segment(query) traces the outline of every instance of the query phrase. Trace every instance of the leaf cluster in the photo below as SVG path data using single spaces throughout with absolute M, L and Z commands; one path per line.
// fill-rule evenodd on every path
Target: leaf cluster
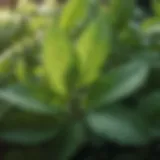
M 26 27 L 21 26 L 21 23 L 14 25 L 7 24 L 7 26 L 0 28 L 0 73 L 1 77 L 0 100 L 0 138 L 9 144 L 19 145 L 23 148 L 15 148 L 6 155 L 5 160 L 15 159 L 20 160 L 36 159 L 38 160 L 45 159 L 67 160 L 71 158 L 81 146 L 87 143 L 100 143 L 100 139 L 105 140 L 109 140 L 122 145 L 131 145 L 136 146 L 148 144 L 160 137 L 160 46 L 160 27 L 159 1 L 155 1 L 153 5 L 155 15 L 150 17 L 143 17 L 143 12 L 138 12 L 135 0 L 114 0 L 102 5 L 99 1 L 83 0 L 69 0 L 60 13 L 55 15 L 54 18 L 49 17 L 49 21 L 41 17 L 33 25 L 33 17 L 27 22 Z M 37 36 L 39 28 L 41 39 L 37 41 Z

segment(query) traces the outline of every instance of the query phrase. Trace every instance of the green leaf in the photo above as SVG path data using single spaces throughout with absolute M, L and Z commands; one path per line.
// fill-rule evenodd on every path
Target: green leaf
M 154 11 L 157 16 L 159 16 L 160 19 L 160 0 L 153 0 L 152 4 L 153 8 Z
M 0 89 L 0 98 L 1 100 L 13 105 L 14 105 L 14 107 L 19 109 L 31 112 L 43 114 L 53 114 L 55 113 L 53 107 L 51 108 L 46 104 L 44 104 L 38 101 L 33 97 L 29 94 L 29 92 L 26 88 L 22 86 L 17 85 L 15 86 L 11 86 L 5 89 Z M 57 109 L 56 107 L 55 110 Z M 57 114 L 57 111 L 56 112 Z
M 141 87 L 145 82 L 148 75 L 148 73 L 149 69 L 148 64 L 143 61 L 139 60 L 140 61 L 134 61 L 112 70 L 105 75 L 101 77 L 97 81 L 92 87 L 89 92 L 88 97 L 88 103 L 90 107 L 97 107 L 102 105 L 107 104 L 113 103 L 127 96 L 128 96 Z
M 141 29 L 142 33 L 144 33 L 148 36 L 153 34 L 154 33 L 160 33 L 160 20 L 156 17 L 154 18 L 150 18 L 144 21 L 143 22 L 141 25 Z
M 109 9 L 113 26 L 114 27 L 119 30 L 120 29 L 121 29 L 127 25 L 130 20 L 134 15 L 135 4 L 135 0 L 128 0 L 130 1 L 122 0 L 111 0 L 110 2 Z
M 68 1 L 63 10 L 60 21 L 60 27 L 66 31 L 74 31 L 72 30 L 76 28 L 74 27 L 78 27 L 78 25 L 79 25 L 86 19 L 88 15 L 89 1 L 90 0 L 71 0 L 69 1 Z
M 26 145 L 36 145 L 43 142 L 47 141 L 51 139 L 55 136 L 57 135 L 59 127 L 61 127 L 57 124 L 59 124 L 56 119 L 51 116 L 47 116 L 34 114 L 23 112 L 10 112 L 6 114 L 0 122 L 0 138 L 10 143 L 16 143 Z
M 140 117 L 137 113 L 135 113 L 131 110 L 127 110 L 125 107 L 124 109 L 110 110 L 108 110 L 105 114 L 104 110 L 103 112 L 93 113 L 89 114 L 87 118 L 88 125 L 93 132 L 106 139 L 110 139 L 113 141 L 115 141 L 122 144 L 131 145 L 144 144 L 148 142 L 149 138 L 148 132 L 146 124 L 146 121 Z
M 43 59 L 44 67 L 45 67 L 48 78 L 49 81 L 52 89 L 57 93 L 61 95 L 66 95 L 67 93 L 67 86 L 66 82 L 68 70 L 70 69 L 73 55 L 72 56 L 73 50 L 72 45 L 69 40 L 66 36 L 60 29 L 55 26 L 52 25 L 47 34 L 46 38 L 44 42 L 43 49 Z
M 81 85 L 88 85 L 94 82 L 98 77 L 101 72 L 101 70 L 109 54 L 110 50 L 110 44 L 111 30 L 110 26 L 109 21 L 107 21 L 108 18 L 105 12 L 103 10 L 102 13 L 100 13 L 99 17 L 92 21 L 86 29 L 82 34 L 77 43 L 77 56 L 79 63 L 78 65 L 80 70 L 80 81 Z
M 82 123 L 78 122 L 74 122 L 76 123 L 69 124 L 65 129 L 60 132 L 58 137 L 56 137 L 56 139 L 53 145 L 57 148 L 54 148 L 54 159 L 59 160 L 67 160 L 71 158 L 72 158 L 79 147 L 84 144 L 85 138 L 85 134 L 84 129 Z

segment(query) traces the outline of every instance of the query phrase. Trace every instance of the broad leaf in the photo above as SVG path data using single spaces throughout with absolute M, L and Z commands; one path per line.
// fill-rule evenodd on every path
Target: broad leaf
M 103 76 L 98 80 L 97 81 L 90 90 L 89 92 L 88 99 L 90 108 L 91 107 L 97 107 L 102 105 L 107 104 L 113 103 L 127 96 L 128 96 L 141 87 L 145 82 L 148 74 L 148 70 L 149 70 L 148 64 L 143 61 L 139 60 L 141 61 L 135 61 L 112 70 L 105 75 Z
M 69 40 L 63 32 L 56 26 L 52 25 L 47 34 L 44 42 L 43 51 L 43 59 L 44 67 L 45 67 L 48 78 L 49 81 L 52 89 L 57 93 L 61 95 L 63 95 L 67 94 L 67 84 L 66 86 L 67 73 L 70 67 L 72 59 L 73 54 L 72 56 L 73 50 L 72 45 L 71 45 Z
M 38 113 L 45 114 L 54 114 L 58 112 L 56 111 L 55 113 L 53 108 L 48 108 L 50 107 L 46 104 L 44 104 L 37 100 L 33 97 L 31 96 L 29 92 L 25 87 L 17 85 L 18 86 L 11 86 L 5 89 L 0 89 L 0 98 L 1 100 L 13 105 L 14 105 L 14 107 L 19 109 L 22 110 Z M 56 107 L 55 110 L 57 109 Z
M 87 120 L 89 126 L 93 131 L 94 132 L 100 136 L 106 139 L 110 139 L 113 141 L 120 142 L 118 143 L 130 145 L 144 144 L 147 142 L 148 142 L 149 135 L 147 131 L 146 121 L 143 120 L 138 114 L 128 110 L 127 109 L 123 110 L 117 109 L 118 110 L 109 111 L 105 113 L 105 112 L 92 113 L 88 115 Z

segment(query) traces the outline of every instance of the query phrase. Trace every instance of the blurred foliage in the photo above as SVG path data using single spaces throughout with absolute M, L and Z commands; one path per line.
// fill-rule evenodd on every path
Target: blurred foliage
M 12 17 L 7 21 L 0 21 L 0 111 L 0 137 L 3 141 L 12 146 L 5 156 L 3 160 L 39 160 L 44 159 L 67 160 L 73 157 L 79 148 L 87 143 L 97 143 L 97 137 L 103 141 L 108 140 L 121 145 L 140 146 L 144 146 L 151 143 L 160 136 L 160 45 L 160 2 L 155 0 L 153 4 L 154 16 L 145 17 L 143 11 L 139 10 L 134 0 L 114 0 L 102 5 L 99 1 L 83 0 L 70 0 L 57 12 L 50 3 L 46 4 L 46 13 L 29 3 L 20 3 L 16 10 L 12 11 Z M 123 159 L 123 156 L 116 158 L 119 160 Z

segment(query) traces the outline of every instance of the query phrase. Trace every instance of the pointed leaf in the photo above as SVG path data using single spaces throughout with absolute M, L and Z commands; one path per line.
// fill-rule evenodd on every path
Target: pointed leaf
M 94 82 L 97 78 L 100 73 L 105 61 L 108 56 L 110 49 L 110 39 L 111 35 L 109 22 L 107 21 L 107 17 L 105 12 L 103 10 L 102 12 L 97 19 L 92 22 L 89 25 L 79 39 L 77 45 L 77 56 L 79 61 L 79 65 L 81 76 L 80 78 L 82 86 L 83 85 L 87 85 Z
M 64 8 L 61 16 L 60 27 L 66 31 L 73 31 L 73 28 L 74 30 L 76 26 L 77 28 L 79 24 L 80 25 L 86 18 L 88 13 L 89 4 L 89 0 L 71 0 L 69 1 L 68 1 Z
M 142 86 L 146 80 L 148 74 L 148 70 L 149 70 L 148 64 L 143 61 L 135 61 L 124 65 L 111 71 L 107 74 L 106 75 L 101 77 L 93 86 L 90 90 L 90 92 L 88 96 L 89 102 L 89 106 L 91 107 L 95 106 L 96 107 L 106 104 L 113 103 L 127 96 L 128 96 L 138 89 L 138 88 Z
M 46 38 L 44 42 L 43 51 L 43 58 L 44 66 L 46 70 L 47 76 L 48 74 L 48 79 L 51 85 L 51 88 L 57 93 L 61 95 L 65 95 L 67 92 L 66 79 L 67 73 L 70 67 L 72 58 L 73 49 L 71 44 L 70 43 L 70 42 L 63 32 L 58 28 L 56 26 L 52 26 L 48 32 Z
M 87 121 L 89 126 L 95 133 L 104 138 L 113 140 L 122 144 L 133 145 L 141 144 L 145 144 L 149 140 L 146 123 L 142 118 L 136 114 L 138 113 L 132 113 L 132 111 L 126 110 L 127 109 L 123 110 L 117 109 L 119 110 L 108 111 L 107 113 L 103 112 L 93 113 L 91 114 L 87 117 Z
M 18 109 L 32 112 L 44 114 L 51 114 L 55 113 L 53 109 L 54 108 L 48 108 L 50 107 L 46 105 L 48 104 L 44 104 L 35 99 L 31 96 L 26 88 L 22 86 L 13 86 L 6 89 L 0 89 L 0 98 L 1 100 L 13 105 L 14 105 L 14 107 L 18 108 Z

